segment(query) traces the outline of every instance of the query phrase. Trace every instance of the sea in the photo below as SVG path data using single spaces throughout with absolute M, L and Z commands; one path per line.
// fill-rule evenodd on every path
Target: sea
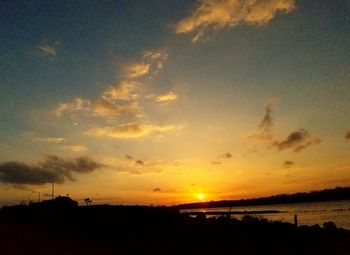
M 270 221 L 280 221 L 294 223 L 294 215 L 297 215 L 298 225 L 309 225 L 309 226 L 317 224 L 321 226 L 325 222 L 333 221 L 338 227 L 350 230 L 350 200 L 343 200 L 341 201 L 334 201 L 312 202 L 304 203 L 284 204 L 270 205 L 248 206 L 223 207 L 217 208 L 190 209 L 184 210 L 180 212 L 229 212 L 230 210 L 235 212 L 254 211 L 279 211 L 279 213 L 251 214 L 250 215 L 266 219 Z M 230 216 L 238 219 L 242 218 L 245 214 L 237 214 Z

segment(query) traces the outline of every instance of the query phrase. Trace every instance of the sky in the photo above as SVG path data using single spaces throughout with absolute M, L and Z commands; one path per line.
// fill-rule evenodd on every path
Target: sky
M 95 203 L 171 205 L 190 202 L 248 198 L 350 185 L 350 4 L 348 0 L 329 1 L 325 0 L 193 0 L 161 1 L 157 0 L 45 1 L 5 1 L 0 4 L 0 205 L 18 203 L 24 200 L 36 201 L 40 191 L 42 199 L 50 199 L 51 183 L 55 182 L 55 195 L 68 195 L 82 203 L 87 196 Z

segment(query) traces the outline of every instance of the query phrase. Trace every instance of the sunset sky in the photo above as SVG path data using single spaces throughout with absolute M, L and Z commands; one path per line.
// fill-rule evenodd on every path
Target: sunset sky
M 17 203 L 30 197 L 35 200 L 39 191 L 45 200 L 51 192 L 51 182 L 55 181 L 55 195 L 69 195 L 81 203 L 86 196 L 92 198 L 93 203 L 170 205 L 189 202 L 245 198 L 350 185 L 350 6 L 348 0 L 329 1 L 325 0 L 207 0 L 145 1 L 141 0 L 61 1 L 0 1 L 0 205 Z

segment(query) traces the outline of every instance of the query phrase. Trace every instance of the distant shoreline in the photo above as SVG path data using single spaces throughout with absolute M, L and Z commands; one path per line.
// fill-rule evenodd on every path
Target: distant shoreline
M 350 200 L 350 187 L 338 187 L 333 189 L 327 189 L 320 191 L 314 191 L 302 193 L 287 194 L 283 194 L 265 197 L 259 198 L 246 199 L 236 200 L 225 200 L 205 202 L 190 203 L 186 204 L 181 204 L 174 206 L 170 206 L 170 208 L 179 209 L 177 210 L 194 209 L 216 208 L 227 207 L 252 206 L 274 205 L 285 204 L 294 204 L 315 202 L 338 201 L 346 200 Z

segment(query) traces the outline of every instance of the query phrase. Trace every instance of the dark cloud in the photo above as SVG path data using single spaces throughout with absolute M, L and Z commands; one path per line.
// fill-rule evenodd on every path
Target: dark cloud
M 283 167 L 288 168 L 292 167 L 295 163 L 295 162 L 288 160 L 283 163 Z
M 43 161 L 37 165 L 30 165 L 20 162 L 5 162 L 0 164 L 0 182 L 15 185 L 38 185 L 55 182 L 56 183 L 64 183 L 66 180 L 75 181 L 74 174 L 88 173 L 100 168 L 104 167 L 104 165 L 96 162 L 88 157 L 80 157 L 73 159 L 63 159 L 53 155 L 47 155 Z
M 265 112 L 264 116 L 259 125 L 259 129 L 265 132 L 265 133 L 270 132 L 271 129 L 273 125 L 272 113 L 273 107 L 273 99 L 272 101 L 271 99 L 267 101 L 264 108 L 265 110 Z
M 265 113 L 263 118 L 259 125 L 259 132 L 251 137 L 262 141 L 270 148 L 274 147 L 281 151 L 287 149 L 291 149 L 295 152 L 299 152 L 308 147 L 312 145 L 320 143 L 322 139 L 312 136 L 308 130 L 302 128 L 296 131 L 290 133 L 285 140 L 280 141 L 275 139 L 272 131 L 273 123 L 272 114 L 273 106 L 273 102 L 269 99 L 265 105 Z
M 350 139 L 350 131 L 348 131 L 345 136 L 345 139 Z
M 280 142 L 276 141 L 274 141 L 274 145 L 279 149 L 277 150 L 282 150 L 290 148 L 294 150 L 296 152 L 298 152 L 314 144 L 320 143 L 322 141 L 318 138 L 314 137 L 311 136 L 310 132 L 304 129 L 300 129 L 291 133 L 290 133 L 286 139 Z
M 125 158 L 129 160 L 133 160 L 133 157 L 129 155 L 125 155 Z
M 160 188 L 157 188 L 153 189 L 153 192 L 160 192 L 162 190 Z
M 232 154 L 228 152 L 223 154 L 219 156 L 217 157 L 219 158 L 226 158 L 227 159 L 232 157 Z
M 137 165 L 144 165 L 144 162 L 141 160 L 136 160 L 135 163 Z

